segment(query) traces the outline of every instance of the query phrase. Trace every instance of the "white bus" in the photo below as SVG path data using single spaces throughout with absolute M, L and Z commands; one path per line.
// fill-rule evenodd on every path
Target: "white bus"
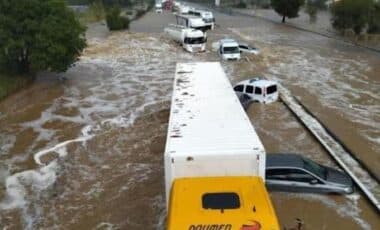
M 215 26 L 215 19 L 212 12 L 211 11 L 201 10 L 193 8 L 191 8 L 188 13 L 188 14 L 193 15 L 199 17 L 201 17 L 205 23 L 207 29 L 213 30 Z
M 208 30 L 207 29 L 207 27 L 205 23 L 202 18 L 196 16 L 184 14 L 177 14 L 176 17 L 177 24 L 183 26 L 190 28 L 196 29 L 204 31 Z
M 264 148 L 221 66 L 219 62 L 208 62 L 204 63 L 197 63 L 177 64 L 175 77 L 166 145 L 164 157 L 166 196 L 168 211 L 167 230 L 194 229 L 220 229 L 239 230 L 246 226 L 250 226 L 254 229 L 260 229 L 279 230 L 278 222 L 270 200 L 264 184 L 265 174 L 265 161 L 266 157 Z

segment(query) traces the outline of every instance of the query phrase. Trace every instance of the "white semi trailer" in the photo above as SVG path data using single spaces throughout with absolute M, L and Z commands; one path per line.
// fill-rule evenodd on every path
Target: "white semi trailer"
M 164 157 L 166 194 L 168 213 L 167 230 L 185 230 L 209 229 L 232 230 L 250 229 L 271 230 L 280 230 L 279 225 L 268 194 L 264 185 L 266 156 L 264 148 L 221 66 L 219 62 L 208 62 L 204 63 L 193 63 L 177 64 L 173 89 L 173 93 L 166 145 Z
M 199 30 L 197 30 L 189 28 L 182 26 L 170 24 L 170 25 L 165 28 L 164 30 L 167 35 L 172 39 L 177 42 L 181 44 L 181 45 L 186 51 L 191 52 L 203 52 L 207 49 L 206 48 L 207 37 L 205 33 Z

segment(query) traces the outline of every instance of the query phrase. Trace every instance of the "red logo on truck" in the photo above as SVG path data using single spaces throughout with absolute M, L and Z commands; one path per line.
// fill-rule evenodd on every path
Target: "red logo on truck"
M 251 224 L 245 224 L 239 229 L 242 230 L 260 230 L 261 228 L 261 224 L 259 222 L 255 221 L 251 221 L 250 220 Z

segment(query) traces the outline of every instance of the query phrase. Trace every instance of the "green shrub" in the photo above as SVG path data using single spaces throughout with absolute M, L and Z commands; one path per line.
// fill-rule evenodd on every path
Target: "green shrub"
M 138 19 L 142 17 L 146 12 L 146 11 L 142 9 L 138 9 L 136 13 L 135 19 Z
M 372 34 L 379 33 L 380 33 L 380 2 L 376 3 L 371 11 L 371 14 L 369 24 L 368 33 L 374 33 Z
M 239 3 L 234 6 L 237 8 L 247 8 L 247 4 L 245 2 L 241 1 Z
M 102 1 L 100 0 L 95 0 L 89 7 L 89 13 L 94 17 L 95 21 L 99 21 L 104 19 L 105 13 L 104 7 Z
M 129 23 L 130 23 L 129 19 L 120 15 L 121 11 L 120 7 L 116 6 L 115 6 L 113 7 L 112 7 L 107 10 L 106 19 L 107 26 L 109 29 L 110 30 L 119 30 L 128 29 L 129 27 Z
M 346 29 L 353 29 L 356 34 L 360 34 L 369 22 L 370 17 L 369 14 L 373 5 L 373 0 L 359 0 L 361 1 L 353 0 L 340 0 L 342 1 L 335 2 L 332 6 L 331 10 L 332 14 L 332 24 L 335 29 L 342 31 Z

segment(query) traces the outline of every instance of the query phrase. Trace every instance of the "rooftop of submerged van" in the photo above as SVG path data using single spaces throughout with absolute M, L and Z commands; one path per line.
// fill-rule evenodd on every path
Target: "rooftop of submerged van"
M 247 83 L 252 84 L 256 86 L 263 87 L 268 87 L 273 85 L 277 85 L 277 82 L 265 79 L 250 79 L 243 83 Z

